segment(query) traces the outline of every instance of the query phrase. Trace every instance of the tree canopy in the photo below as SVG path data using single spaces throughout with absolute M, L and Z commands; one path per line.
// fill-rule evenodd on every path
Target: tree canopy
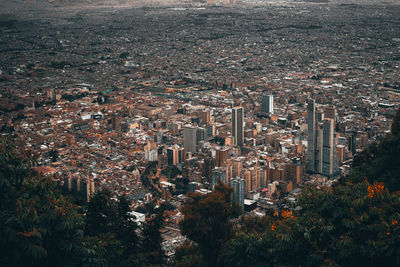
M 32 170 L 31 165 L 35 160 L 30 154 L 18 155 L 10 141 L 3 139 L 0 145 L 0 249 L 1 253 L 0 266 L 52 266 L 56 265 L 69 266 L 83 264 L 85 259 L 90 257 L 90 247 L 84 246 L 84 220 L 82 214 L 78 214 L 78 207 L 72 204 L 60 194 L 54 182 L 50 179 L 41 176 Z
M 190 199 L 186 203 L 182 211 L 185 217 L 181 224 L 182 234 L 187 235 L 192 241 L 196 242 L 196 245 L 187 245 L 188 249 L 193 251 L 200 250 L 202 258 L 209 266 L 217 266 L 217 261 L 218 253 L 224 242 L 232 237 L 232 226 L 229 219 L 233 216 L 236 215 L 231 202 L 231 195 L 232 189 L 221 184 L 217 184 L 213 192 L 205 196 L 197 193 L 190 195 Z
M 206 262 L 208 266 L 374 266 L 400 266 L 400 167 L 399 163 L 400 137 L 396 129 L 400 119 L 398 112 L 392 125 L 392 133 L 386 136 L 378 143 L 373 144 L 354 159 L 353 170 L 347 177 L 343 177 L 334 186 L 317 189 L 306 187 L 298 198 L 295 209 L 282 209 L 263 217 L 242 217 L 238 227 L 233 228 L 228 213 L 224 211 L 230 205 L 228 200 L 224 205 L 212 203 L 216 198 L 214 193 L 207 197 L 193 196 L 184 209 L 185 219 L 182 225 L 182 230 L 192 242 L 188 242 L 176 251 L 176 266 L 183 266 L 181 263 L 190 262 L 197 263 L 187 266 L 201 266 L 201 261 Z M 213 221 L 206 221 L 211 214 L 223 222 L 224 230 L 220 233 L 218 227 L 213 228 Z M 212 254 L 212 262 L 207 261 L 208 256 Z M 219 215 L 213 209 L 221 211 Z
M 9 140 L 1 139 L 0 148 L 0 266 L 161 266 L 165 261 L 161 246 L 161 236 L 159 231 L 163 224 L 163 213 L 167 206 L 154 209 L 156 216 L 139 229 L 133 217 L 130 213 L 129 202 L 125 197 L 119 197 L 115 202 L 110 191 L 106 190 L 97 191 L 86 206 L 81 207 L 72 203 L 69 197 L 64 197 L 60 192 L 56 183 L 50 178 L 41 176 L 32 169 L 34 158 L 28 153 L 19 155 Z

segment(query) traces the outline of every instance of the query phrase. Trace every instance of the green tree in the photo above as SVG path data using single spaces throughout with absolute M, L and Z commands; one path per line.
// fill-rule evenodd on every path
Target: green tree
M 19 155 L 9 140 L 2 139 L 0 143 L 0 249 L 1 253 L 0 266 L 62 266 L 83 265 L 84 258 L 99 264 L 102 262 L 97 250 L 87 244 L 83 235 L 84 223 L 83 216 L 78 213 L 78 207 L 72 204 L 58 192 L 56 185 L 51 179 L 40 176 L 32 170 L 31 165 L 35 159 L 29 154 Z
M 393 120 L 391 130 L 392 134 L 397 135 L 399 135 L 400 133 L 400 108 L 399 108 Z
M 386 187 L 392 192 L 400 190 L 400 152 L 400 135 L 389 134 L 381 140 L 381 142 L 373 144 L 358 155 L 357 154 L 354 160 L 352 173 L 345 179 L 351 181 L 354 183 L 361 182 L 366 178 L 371 183 L 378 181 L 384 182 Z
M 206 266 L 206 263 L 203 258 L 201 252 L 198 247 L 198 246 L 192 243 L 186 241 L 185 243 L 176 249 L 174 260 L 175 260 L 174 265 L 176 267 L 201 267 Z
M 164 219 L 163 214 L 165 209 L 162 205 L 156 212 L 156 216 L 151 220 L 144 224 L 142 231 L 141 238 L 141 244 L 140 248 L 142 259 L 141 264 L 144 266 L 158 266 L 164 263 L 164 254 L 161 248 L 162 237 L 160 231 L 164 223 Z
M 139 243 L 137 234 L 136 233 L 137 225 L 134 221 L 134 219 L 130 214 L 129 201 L 124 197 L 119 197 L 117 201 L 113 200 L 112 193 L 108 190 L 102 190 L 97 192 L 91 199 L 87 206 L 86 217 L 86 234 L 96 239 L 97 237 L 99 243 L 103 246 L 106 252 L 105 257 L 109 265 L 118 266 L 123 266 L 127 264 L 127 259 L 134 254 L 136 256 Z
M 339 183 L 331 187 L 324 187 L 319 189 L 305 188 L 297 201 L 296 211 L 280 209 L 262 218 L 247 217 L 241 220 L 239 228 L 231 235 L 220 236 L 212 234 L 219 229 L 213 226 L 213 221 L 208 221 L 210 214 L 221 220 L 225 213 L 214 215 L 210 205 L 216 196 L 212 196 L 209 202 L 206 197 L 196 195 L 188 202 L 183 210 L 185 215 L 183 231 L 190 239 L 196 242 L 204 259 L 213 252 L 219 266 L 381 266 L 400 266 L 400 200 L 399 165 L 400 137 L 395 130 L 379 142 L 372 145 L 361 153 L 354 161 L 353 170 L 349 176 L 341 178 Z M 192 258 L 196 247 L 191 246 L 178 251 L 180 262 Z M 215 266 L 215 261 L 207 261 L 207 266 Z M 225 210 L 215 204 L 219 212 Z M 393 123 L 399 122 L 397 117 Z M 207 251 L 206 243 L 211 251 Z M 186 251 L 189 255 L 182 255 Z
M 231 193 L 232 189 L 219 183 L 215 188 L 214 192 L 204 196 L 197 194 L 191 194 L 182 211 L 185 217 L 180 226 L 183 234 L 188 236 L 188 238 L 197 243 L 198 247 L 201 252 L 203 258 L 206 262 L 208 266 L 217 266 L 218 253 L 224 242 L 230 238 L 232 234 L 232 225 L 230 221 L 232 213 Z
M 311 189 L 305 189 L 298 201 L 301 210 L 297 212 L 286 210 L 277 211 L 274 216 L 266 218 L 264 232 L 260 233 L 260 227 L 255 227 L 253 231 L 248 228 L 249 224 L 243 224 L 243 228 L 236 232 L 234 237 L 226 242 L 220 252 L 219 259 L 221 266 L 268 266 L 273 265 L 302 266 L 394 266 L 400 264 L 400 214 L 398 208 L 400 204 L 399 194 L 392 194 L 380 183 L 369 184 L 367 181 L 356 184 L 349 183 L 321 190 Z

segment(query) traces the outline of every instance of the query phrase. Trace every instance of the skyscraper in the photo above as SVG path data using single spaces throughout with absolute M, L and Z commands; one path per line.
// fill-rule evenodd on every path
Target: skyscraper
M 201 112 L 201 123 L 204 125 L 206 125 L 210 123 L 211 119 L 211 111 L 208 109 L 206 109 Z
M 316 127 L 315 106 L 315 100 L 308 100 L 307 102 L 307 106 L 308 128 L 308 144 L 307 149 L 308 147 L 307 154 L 307 171 L 312 172 L 312 173 L 317 172 L 317 167 L 315 166 L 316 162 L 317 147 L 316 132 Z
M 188 152 L 194 153 L 196 152 L 197 138 L 197 128 L 190 125 L 188 125 L 184 127 L 183 131 L 184 147 L 187 153 Z
M 238 178 L 231 178 L 229 184 L 233 189 L 232 196 L 232 202 L 237 204 L 244 208 L 244 195 L 245 183 L 244 179 Z
M 348 148 L 349 152 L 353 153 L 352 154 L 352 156 L 354 156 L 356 152 L 356 138 L 357 134 L 354 130 L 353 132 L 349 134 L 348 139 Z
M 234 145 L 241 146 L 243 145 L 244 137 L 244 111 L 243 107 L 236 107 L 232 109 L 232 127 L 233 143 Z
M 185 154 L 185 150 L 177 145 L 173 145 L 175 146 L 168 147 L 166 151 L 167 157 L 167 164 L 168 166 L 177 165 L 184 162 L 186 158 Z
M 201 141 L 209 139 L 207 137 L 207 130 L 205 128 L 201 127 L 197 127 L 196 134 L 196 144 L 197 144 Z
M 213 190 L 215 186 L 218 182 L 219 181 L 225 184 L 227 183 L 226 178 L 227 177 L 226 170 L 222 169 L 224 168 L 216 167 L 212 172 L 212 178 L 211 185 Z
M 216 150 L 216 166 L 219 167 L 220 167 L 226 164 L 228 157 L 229 149 L 226 147 L 218 147 Z
M 335 173 L 334 172 L 334 152 L 335 148 L 334 139 L 334 120 L 332 119 L 325 119 L 323 122 L 322 134 L 323 138 L 321 156 L 322 168 L 321 172 L 323 175 L 330 176 Z
M 335 126 L 334 119 L 330 118 L 325 119 L 324 114 L 321 110 L 316 110 L 315 104 L 315 100 L 308 100 L 308 105 L 307 109 L 308 115 L 308 140 L 307 163 L 307 171 L 311 173 L 319 173 L 329 177 L 339 173 L 339 165 L 334 136 L 334 128 Z
M 269 95 L 265 94 L 262 96 L 261 111 L 263 112 L 273 114 L 274 112 L 274 100 L 273 95 Z

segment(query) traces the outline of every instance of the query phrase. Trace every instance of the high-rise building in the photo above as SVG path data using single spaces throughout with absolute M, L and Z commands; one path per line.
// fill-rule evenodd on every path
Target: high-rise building
M 201 141 L 207 140 L 207 130 L 205 128 L 201 127 L 197 127 L 196 134 L 196 144 L 197 144 Z
M 344 154 L 345 146 L 343 145 L 337 145 L 338 158 L 339 164 L 340 165 L 342 165 L 345 157 L 345 152 Z
M 319 173 L 329 177 L 338 174 L 339 170 L 339 163 L 334 136 L 335 132 L 334 128 L 335 126 L 334 119 L 330 118 L 325 119 L 324 112 L 316 109 L 315 102 L 314 100 L 309 100 L 307 109 L 308 115 L 308 140 L 307 163 L 307 171 L 311 173 Z
M 183 131 L 184 147 L 187 153 L 188 152 L 194 153 L 196 152 L 197 138 L 197 128 L 189 125 L 188 125 L 184 127 Z
M 226 164 L 227 163 L 229 150 L 227 147 L 218 147 L 216 150 L 216 166 L 219 167 L 220 167 Z
M 206 109 L 201 112 L 201 123 L 204 125 L 206 125 L 210 123 L 211 119 L 211 113 L 210 109 Z
M 176 154 L 173 148 L 167 148 L 166 152 L 167 156 L 167 165 L 169 166 L 176 165 L 177 161 L 176 156 Z
M 334 172 L 334 160 L 335 154 L 338 155 L 335 152 L 334 131 L 334 120 L 332 119 L 326 119 L 323 121 L 322 136 L 323 136 L 322 141 L 322 149 L 321 153 L 322 170 L 321 172 L 323 175 L 330 176 L 335 173 Z
M 232 202 L 237 204 L 244 208 L 244 200 L 245 184 L 245 180 L 240 178 L 231 178 L 229 184 L 233 189 L 232 196 Z
M 244 141 L 244 111 L 243 107 L 236 107 L 232 109 L 232 126 L 233 144 L 237 146 L 242 146 Z
M 245 179 L 246 183 L 246 191 L 253 191 L 257 190 L 260 186 L 259 176 L 260 172 L 258 172 L 258 170 L 257 166 L 253 166 L 246 169 L 243 173 L 243 178 Z
M 308 99 L 307 104 L 308 130 L 308 143 L 307 148 L 308 146 L 307 155 L 307 171 L 312 172 L 312 173 L 317 172 L 318 167 L 316 165 L 317 156 L 316 155 L 318 154 L 316 150 L 317 149 L 316 130 L 316 121 L 315 110 L 316 112 L 315 105 L 315 100 L 309 100 Z
M 348 137 L 348 151 L 352 153 L 352 156 L 354 156 L 356 152 L 356 137 L 357 133 L 356 132 L 352 132 Z
M 211 185 L 213 190 L 215 186 L 218 182 L 219 181 L 224 184 L 226 184 L 227 183 L 226 178 L 227 177 L 226 170 L 222 168 L 218 167 L 216 167 L 212 172 L 212 178 Z
M 148 161 L 157 161 L 158 157 L 158 154 L 156 149 L 152 150 L 149 150 L 145 151 L 145 160 Z
M 207 134 L 207 139 L 213 138 L 216 134 L 216 129 L 215 124 L 210 124 L 205 127 Z
M 91 197 L 94 195 L 96 188 L 94 187 L 96 187 L 95 183 L 93 179 L 83 179 L 75 177 L 73 177 L 70 175 L 64 177 L 64 190 L 68 192 L 74 192 L 79 194 L 83 197 L 85 198 L 86 202 L 89 202 Z
M 167 154 L 167 164 L 168 166 L 177 165 L 184 162 L 186 158 L 185 155 L 185 150 L 177 145 L 174 145 L 174 146 L 167 148 L 166 152 Z
M 273 114 L 274 112 L 274 99 L 273 95 L 264 94 L 262 97 L 261 110 L 263 112 Z
M 239 158 L 234 158 L 236 159 L 232 159 L 232 176 L 235 177 L 241 177 L 243 167 L 242 160 Z

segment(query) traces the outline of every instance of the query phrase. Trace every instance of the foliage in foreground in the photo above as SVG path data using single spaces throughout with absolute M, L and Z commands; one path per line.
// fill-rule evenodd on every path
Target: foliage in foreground
M 9 140 L 1 140 L 0 149 L 0 266 L 160 266 L 165 261 L 161 246 L 161 236 L 159 231 L 163 223 L 163 212 L 166 207 L 162 206 L 157 210 L 155 218 L 144 225 L 140 231 L 129 212 L 129 204 L 126 198 L 120 197 L 117 201 L 113 200 L 109 191 L 98 191 L 85 208 L 72 204 L 70 200 L 60 193 L 56 184 L 52 179 L 43 177 L 32 170 L 31 166 L 34 162 L 34 158 L 29 155 L 18 155 L 14 148 Z
M 332 187 L 317 189 L 305 188 L 298 200 L 296 210 L 279 210 L 265 217 L 245 217 L 241 219 L 240 226 L 234 230 L 231 225 L 225 223 L 224 231 L 232 233 L 226 238 L 199 238 L 202 234 L 192 234 L 208 230 L 202 223 L 190 223 L 193 229 L 185 232 L 193 242 L 185 244 L 177 250 L 175 266 L 200 266 L 206 261 L 208 266 L 375 266 L 400 266 L 400 260 L 400 126 L 400 109 L 392 125 L 392 133 L 385 137 L 380 143 L 374 144 L 357 156 L 354 161 L 354 171 L 347 177 L 341 178 L 339 183 Z M 198 202 L 194 197 L 186 207 L 186 213 L 197 219 L 209 216 L 207 205 L 200 206 L 192 204 Z M 212 261 L 207 260 L 209 256 L 202 247 L 213 249 L 214 257 Z M 187 216 L 181 225 L 184 232 Z M 229 205 L 231 200 L 227 199 L 225 205 Z
M 82 215 L 78 213 L 78 209 L 59 193 L 54 182 L 38 175 L 31 169 L 32 157 L 28 155 L 18 156 L 9 142 L 1 142 L 0 147 L 0 249 L 1 253 L 0 266 L 53 266 L 62 261 L 67 266 L 76 265 L 87 259 L 91 258 L 90 246 L 84 246 L 89 241 L 84 238 L 84 220 Z M 97 262 L 93 258 L 93 262 L 100 263 L 101 259 Z

